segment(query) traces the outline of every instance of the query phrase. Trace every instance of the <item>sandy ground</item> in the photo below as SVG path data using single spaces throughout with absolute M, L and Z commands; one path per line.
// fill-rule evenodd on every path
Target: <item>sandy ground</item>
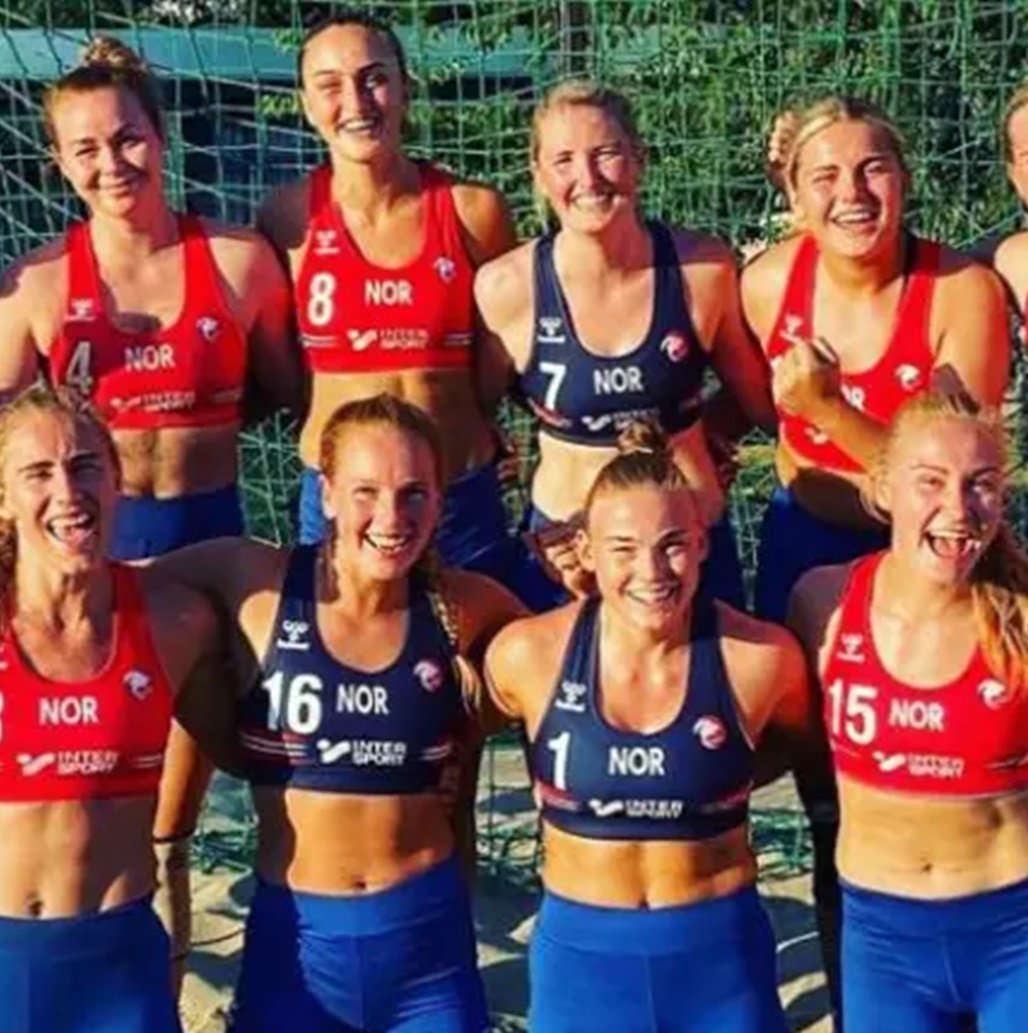
M 519 754 L 513 750 L 496 751 L 483 771 L 483 799 L 491 794 L 492 808 L 480 808 L 480 828 L 488 821 L 492 832 L 487 841 L 497 845 L 491 857 L 484 857 L 476 894 L 479 953 L 490 1006 L 499 1027 L 505 1033 L 524 1030 L 527 999 L 526 954 L 537 899 L 535 887 L 521 885 L 527 875 L 533 844 L 526 834 L 533 824 Z M 761 791 L 754 800 L 758 813 L 754 836 L 762 871 L 761 890 L 777 935 L 780 989 L 792 1030 L 808 1033 L 830 1033 L 831 1025 L 814 927 L 809 874 L 795 875 L 803 854 L 804 843 L 791 783 L 784 781 Z M 239 962 L 247 904 L 252 890 L 252 878 L 236 865 L 220 863 L 210 872 L 194 871 L 194 942 L 183 995 L 182 1012 L 187 1033 L 221 1033 Z M 246 811 L 245 792 L 226 779 L 217 783 L 205 825 L 215 843 L 221 835 L 237 832 Z

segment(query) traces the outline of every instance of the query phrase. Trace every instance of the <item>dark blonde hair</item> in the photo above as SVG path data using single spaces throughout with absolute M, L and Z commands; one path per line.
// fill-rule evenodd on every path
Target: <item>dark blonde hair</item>
M 53 116 L 57 105 L 64 96 L 83 94 L 109 88 L 126 90 L 135 97 L 160 139 L 164 142 L 165 134 L 160 87 L 145 63 L 132 49 L 113 37 L 102 35 L 94 38 L 82 52 L 79 64 L 47 87 L 42 97 L 42 112 L 44 127 L 51 144 L 56 150 L 58 143 Z
M 49 414 L 72 425 L 88 427 L 97 434 L 118 478 L 120 474 L 120 464 L 114 441 L 108 428 L 91 404 L 80 395 L 67 387 L 53 387 L 40 381 L 26 388 L 11 401 L 0 408 L 0 471 L 1 473 L 12 434 L 27 415 L 40 413 Z M 0 518 L 0 592 L 8 592 L 12 584 L 17 554 L 17 536 L 13 523 Z M 4 484 L 0 476 L 0 503 L 4 498 Z
M 1004 519 L 992 541 L 974 566 L 971 577 L 973 605 L 981 646 L 987 662 L 994 674 L 1020 692 L 1028 686 L 1028 557 L 1009 524 Z M 881 483 L 891 467 L 896 447 L 908 432 L 933 421 L 954 420 L 972 424 L 990 437 L 998 446 L 1004 468 L 1008 460 L 1007 436 L 998 410 L 983 408 L 965 393 L 925 392 L 906 402 L 893 419 L 885 447 L 871 472 L 872 480 Z
M 631 104 L 625 95 L 611 88 L 590 80 L 576 79 L 563 82 L 551 87 L 536 106 L 532 116 L 530 149 L 532 161 L 537 160 L 540 147 L 542 123 L 551 112 L 563 107 L 589 107 L 599 109 L 612 119 L 629 140 L 633 150 L 640 159 L 645 156 L 645 145 L 638 130 Z
M 656 423 L 645 420 L 637 420 L 630 423 L 620 434 L 617 441 L 618 454 L 601 469 L 587 494 L 583 509 L 587 516 L 596 499 L 611 492 L 647 486 L 673 491 L 691 491 L 691 484 L 673 459 L 669 438 Z
M 786 153 L 782 170 L 783 181 L 795 189 L 800 154 L 805 144 L 820 132 L 839 122 L 848 121 L 861 122 L 879 129 L 885 134 L 891 150 L 905 174 L 909 174 L 903 138 L 895 124 L 882 109 L 870 101 L 843 95 L 830 95 L 797 113 L 797 120 L 786 147 Z
M 403 431 L 427 445 L 433 455 L 438 485 L 442 486 L 443 453 L 439 433 L 432 419 L 421 409 L 388 393 L 384 393 L 344 403 L 335 410 L 323 428 L 319 444 L 319 465 L 324 475 L 331 480 L 335 472 L 340 440 L 350 428 L 365 426 L 387 426 Z
M 1014 157 L 1010 141 L 1010 122 L 1017 113 L 1028 104 L 1028 82 L 1024 82 L 1016 88 L 1004 107 L 1001 124 L 1001 146 L 1004 159 L 1008 164 Z

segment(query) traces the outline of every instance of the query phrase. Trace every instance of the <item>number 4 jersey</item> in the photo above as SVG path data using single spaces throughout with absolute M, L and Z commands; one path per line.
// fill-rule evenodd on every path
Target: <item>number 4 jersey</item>
M 838 630 L 823 677 L 825 717 L 838 773 L 880 789 L 954 797 L 1003 795 L 1028 788 L 1028 696 L 1014 691 L 991 672 L 979 648 L 965 671 L 949 683 L 929 688 L 904 685 L 888 673 L 875 649 L 870 618 L 875 575 L 885 553 L 878 553 L 855 563 L 843 596 Z
M 371 373 L 418 369 L 470 368 L 473 321 L 473 270 L 463 242 L 452 196 L 452 180 L 444 172 L 428 164 L 418 164 L 422 190 L 424 241 L 420 254 L 408 264 L 397 268 L 373 266 L 361 253 L 349 233 L 331 193 L 332 170 L 327 166 L 315 170 L 310 177 L 308 247 L 295 282 L 295 299 L 302 342 L 311 370 L 328 373 Z
M 173 325 L 144 332 L 128 332 L 115 325 L 105 314 L 103 288 L 87 222 L 76 224 L 67 232 L 68 302 L 59 337 L 51 345 L 49 360 L 52 382 L 69 386 L 91 400 L 113 429 L 219 426 L 240 421 L 248 342 L 229 310 L 221 291 L 220 276 L 200 219 L 186 215 L 178 219 L 185 279 L 183 307 Z
M 242 703 L 241 739 L 252 782 L 320 791 L 366 795 L 408 795 L 436 788 L 465 718 L 461 692 L 452 672 L 452 649 L 421 583 L 411 581 L 406 639 L 395 662 L 373 673 L 347 667 L 331 656 L 319 636 L 316 617 L 316 571 L 318 546 L 299 546 L 292 553 L 271 639 L 255 686 Z

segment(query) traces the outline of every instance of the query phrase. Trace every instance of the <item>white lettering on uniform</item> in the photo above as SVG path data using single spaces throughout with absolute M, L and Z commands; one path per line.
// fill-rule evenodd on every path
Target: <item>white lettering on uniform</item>
M 366 280 L 365 285 L 365 304 L 390 306 L 399 305 L 413 305 L 412 288 L 410 282 L 403 280 Z
M 388 715 L 388 692 L 384 686 L 370 686 L 366 684 L 351 685 L 339 684 L 337 692 L 337 701 L 336 708 L 338 712 Z
M 920 700 L 892 699 L 890 707 L 889 724 L 896 727 L 943 732 L 945 728 L 945 709 L 939 702 L 927 702 Z
M 613 775 L 648 776 L 664 776 L 664 750 L 660 747 L 625 747 L 611 746 L 609 749 L 608 774 Z
M 174 350 L 169 343 L 154 345 L 150 344 L 125 348 L 124 358 L 125 366 L 132 371 L 141 372 L 147 372 L 162 369 L 175 369 L 175 363 Z
M 640 392 L 644 390 L 641 371 L 640 367 L 631 366 L 594 370 L 594 394 L 619 394 L 631 391 Z
M 42 725 L 66 725 L 99 724 L 98 703 L 95 697 L 85 697 L 68 696 L 62 697 L 41 699 L 40 703 L 39 720 Z

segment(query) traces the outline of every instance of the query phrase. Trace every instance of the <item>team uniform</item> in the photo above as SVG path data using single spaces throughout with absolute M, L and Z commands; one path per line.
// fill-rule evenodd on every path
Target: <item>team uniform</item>
M 144 599 L 134 570 L 114 565 L 115 637 L 112 659 L 96 677 L 74 683 L 50 681 L 34 671 L 21 652 L 9 623 L 0 642 L 0 711 L 4 733 L 0 737 L 0 805 L 156 795 L 172 713 L 172 693 L 151 638 Z M 100 912 L 55 919 L 0 918 L 0 1033 L 181 1033 L 169 978 L 167 937 L 146 897 Z
M 700 347 L 685 303 L 678 256 L 671 233 L 660 223 L 650 223 L 655 281 L 653 313 L 649 330 L 641 343 L 629 353 L 613 357 L 588 352 L 577 335 L 554 263 L 554 235 L 541 237 L 534 252 L 535 306 L 532 351 L 517 384 L 521 395 L 540 422 L 541 432 L 563 441 L 587 447 L 613 447 L 625 426 L 640 418 L 656 418 L 666 433 L 673 434 L 692 426 L 702 415 L 701 389 L 708 358 Z M 745 605 L 742 571 L 732 527 L 726 516 L 710 530 L 710 551 L 704 566 L 702 586 L 707 593 L 742 609 Z M 535 532 L 555 522 L 533 506 L 527 517 L 527 529 Z M 553 583 L 548 607 L 567 601 L 568 596 L 562 586 Z
M 754 751 L 740 723 L 721 655 L 714 604 L 697 598 L 693 615 L 689 677 L 684 703 L 676 719 L 660 732 L 645 735 L 612 728 L 600 714 L 598 674 L 598 599 L 586 600 L 575 623 L 551 700 L 529 751 L 534 787 L 544 820 L 564 832 L 592 840 L 706 840 L 745 824 L 753 778 Z M 530 947 L 530 1029 L 535 1033 L 585 1033 L 597 1030 L 630 1030 L 634 1033 L 692 1033 L 701 1029 L 729 1033 L 775 1033 L 787 1029 L 777 994 L 773 932 L 752 886 L 724 896 L 687 905 L 649 909 L 592 906 L 546 891 Z
M 911 237 L 906 278 L 892 336 L 881 358 L 870 369 L 841 373 L 842 393 L 850 405 L 886 426 L 906 399 L 927 390 L 935 360 L 929 336 L 931 306 L 942 250 L 936 243 Z M 784 621 L 789 595 L 800 575 L 816 566 L 841 563 L 888 546 L 885 530 L 855 529 L 830 524 L 805 511 L 788 487 L 777 486 L 761 527 L 756 592 L 756 612 L 767 620 Z M 771 364 L 800 341 L 813 339 L 813 301 L 819 254 L 815 240 L 807 236 L 797 250 L 775 326 L 765 347 Z M 812 424 L 784 410 L 779 410 L 780 435 L 803 464 L 822 470 L 858 473 L 864 468 Z
M 425 240 L 421 254 L 403 268 L 383 268 L 370 263 L 357 248 L 331 195 L 331 167 L 318 168 L 310 177 L 309 246 L 295 283 L 297 317 L 307 363 L 313 374 L 363 374 L 417 370 L 466 370 L 470 376 L 473 364 L 473 267 L 463 242 L 452 195 L 453 179 L 436 167 L 423 163 L 419 165 L 425 214 Z M 537 579 L 516 541 L 509 537 L 496 463 L 491 461 L 454 479 L 447 487 L 436 543 L 446 563 L 492 576 L 530 603 Z M 326 528 L 317 469 L 306 468 L 301 478 L 299 540 L 308 544 L 322 541 Z
M 60 331 L 49 352 L 50 377 L 55 384 L 67 385 L 91 400 L 113 431 L 214 427 L 239 424 L 246 369 L 247 340 L 230 312 L 219 285 L 219 273 L 200 219 L 184 214 L 178 220 L 186 273 L 185 298 L 180 317 L 167 329 L 129 333 L 117 327 L 105 314 L 102 284 L 87 222 L 73 225 L 67 233 L 68 301 Z M 212 491 L 165 498 L 122 496 L 118 502 L 110 552 L 115 559 L 130 560 L 156 555 L 211 537 L 241 535 L 244 521 L 236 484 Z
M 870 618 L 874 581 L 882 556 L 878 553 L 855 563 L 843 597 L 838 629 L 823 678 L 826 721 L 837 771 L 843 776 L 882 791 L 952 800 L 1007 796 L 1028 791 L 1028 703 L 992 673 L 979 649 L 963 674 L 944 686 L 924 690 L 900 683 L 887 672 L 876 652 Z M 976 1012 L 982 1033 L 1011 1033 L 1023 1029 L 1028 997 L 1028 885 L 1027 881 L 993 891 L 954 899 L 926 900 L 902 897 L 843 883 L 842 969 L 844 1024 L 848 1033 L 946 1033 L 957 1030 L 960 1013 Z
M 454 858 L 392 888 L 359 896 L 332 896 L 299 891 L 259 880 L 249 915 L 232 1027 L 233 1033 L 276 1033 L 293 1028 L 308 1033 L 481 1033 L 489 1028 L 479 973 L 467 891 Z M 348 668 L 332 658 L 319 638 L 316 617 L 315 573 L 318 547 L 298 546 L 292 554 L 272 638 L 256 684 L 243 703 L 240 734 L 252 784 L 365 796 L 414 794 L 435 791 L 465 719 L 461 692 L 451 668 L 452 647 L 437 619 L 429 595 L 417 579 L 412 582 L 407 639 L 395 664 L 373 674 Z

